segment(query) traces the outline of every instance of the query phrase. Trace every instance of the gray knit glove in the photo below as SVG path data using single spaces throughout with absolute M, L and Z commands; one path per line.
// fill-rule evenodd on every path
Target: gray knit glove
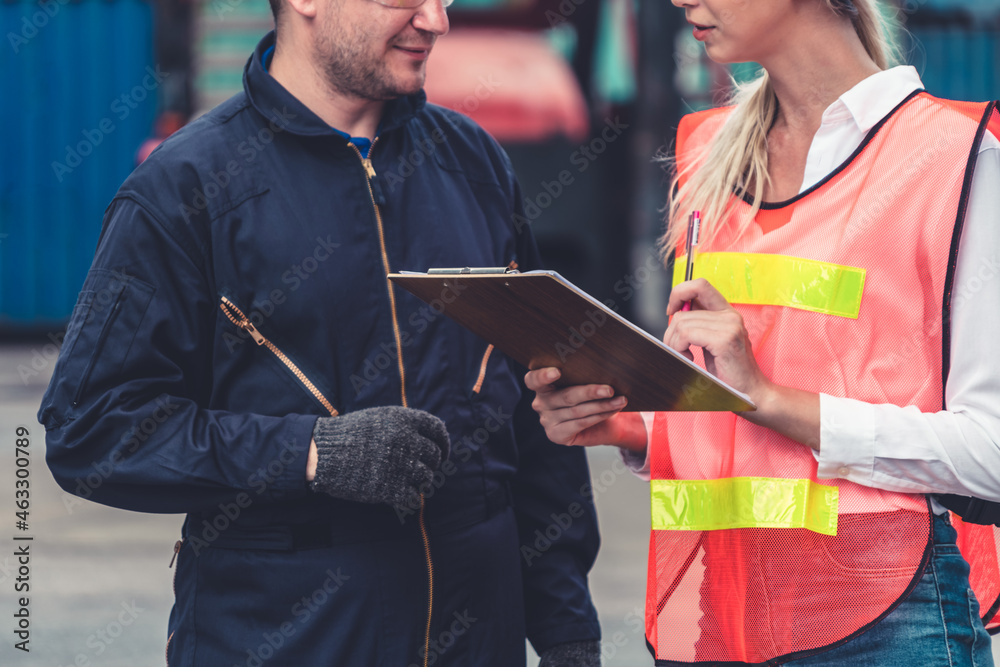
M 385 406 L 366 409 L 336 417 L 318 418 L 313 432 L 318 454 L 317 471 L 309 488 L 338 498 L 365 503 L 386 503 L 398 507 L 419 505 L 419 490 L 422 485 L 429 485 L 433 478 L 433 472 L 448 455 L 450 443 L 446 427 L 440 419 L 426 412 L 399 406 Z
M 561 644 L 546 650 L 541 656 L 539 667 L 601 667 L 601 645 L 599 640 Z

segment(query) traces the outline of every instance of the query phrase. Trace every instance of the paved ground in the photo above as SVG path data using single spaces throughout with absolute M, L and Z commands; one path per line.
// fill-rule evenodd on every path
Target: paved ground
M 0 346 L 0 517 L 0 619 L 0 665 L 7 667 L 137 667 L 164 665 L 165 625 L 172 601 L 170 560 L 182 519 L 178 515 L 156 516 L 110 509 L 87 502 L 78 503 L 56 486 L 45 466 L 43 432 L 34 418 L 52 366 L 42 341 Z M 642 618 L 648 521 L 646 485 L 614 465 L 616 459 L 612 450 L 591 450 L 591 465 L 602 529 L 603 547 L 590 581 L 604 632 L 605 667 L 647 667 L 652 664 L 637 620 Z M 12 536 L 22 534 L 13 527 L 14 433 L 19 424 L 30 431 L 31 473 L 30 531 L 31 536 L 30 654 L 15 650 L 11 619 L 17 607 L 13 592 L 17 573 Z M 18 370 L 34 368 L 39 372 L 23 379 Z M 532 650 L 528 649 L 529 667 L 538 665 Z

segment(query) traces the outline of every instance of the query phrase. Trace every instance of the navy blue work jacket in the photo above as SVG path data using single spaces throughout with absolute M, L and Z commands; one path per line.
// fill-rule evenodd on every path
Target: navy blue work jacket
M 463 636 L 434 654 L 436 664 L 499 664 L 513 640 L 522 662 L 524 635 L 541 651 L 556 644 L 600 637 L 586 578 L 600 545 L 584 452 L 547 441 L 521 379 L 523 370 L 429 305 L 387 283 L 385 272 L 459 266 L 539 266 L 537 250 L 520 210 L 520 193 L 508 159 L 492 138 L 463 115 L 426 103 L 422 93 L 388 103 L 370 156 L 373 176 L 355 147 L 287 92 L 261 67 L 260 56 L 275 38 L 263 39 L 244 71 L 245 90 L 169 138 L 127 179 L 107 209 L 95 257 L 65 335 L 59 361 L 38 415 L 47 432 L 47 462 L 61 488 L 100 503 L 143 512 L 186 513 L 171 622 L 170 664 L 252 665 L 271 650 L 274 664 L 423 664 L 429 581 L 415 513 L 338 500 L 306 488 L 306 456 L 316 418 L 328 414 L 324 399 L 340 413 L 405 402 L 442 418 L 449 428 L 453 452 L 428 493 L 426 516 L 435 577 L 432 638 Z M 260 345 L 219 307 L 226 298 L 271 345 Z M 272 345 L 314 385 L 311 391 Z M 321 589 L 333 602 L 314 605 Z

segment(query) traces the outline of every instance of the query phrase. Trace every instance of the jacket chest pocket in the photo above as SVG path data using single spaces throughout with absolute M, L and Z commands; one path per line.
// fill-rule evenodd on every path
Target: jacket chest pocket
M 267 337 L 259 331 L 254 324 L 234 302 L 225 296 L 220 296 L 220 308 L 230 322 L 249 336 L 258 348 L 266 348 L 260 352 L 273 357 L 286 372 L 293 376 L 297 384 L 330 416 L 336 416 L 340 414 L 327 397 L 329 393 L 322 390 L 313 381 L 286 353 Z

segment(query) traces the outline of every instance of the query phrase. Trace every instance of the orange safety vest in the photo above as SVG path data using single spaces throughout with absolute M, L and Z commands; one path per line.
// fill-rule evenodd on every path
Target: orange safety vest
M 693 276 L 707 278 L 741 313 L 762 372 L 779 384 L 873 403 L 915 407 L 929 413 L 943 408 L 950 326 L 949 313 L 955 262 L 974 166 L 984 132 L 1000 135 L 998 104 L 973 104 L 939 100 L 921 92 L 912 94 L 874 128 L 848 161 L 818 184 L 788 202 L 766 204 L 749 230 L 736 238 L 736 220 L 747 215 L 751 204 L 741 200 L 710 246 L 701 246 Z M 729 413 L 660 413 L 655 416 L 650 448 L 652 516 L 646 611 L 646 638 L 658 665 L 721 661 L 731 664 L 778 664 L 813 654 L 855 637 L 885 617 L 918 583 L 930 555 L 930 515 L 925 495 L 889 492 L 839 479 L 817 479 L 817 462 L 809 448 Z M 999 533 L 993 527 L 965 524 L 953 517 L 988 629 L 1000 603 Z M 701 153 L 728 117 L 728 108 L 687 115 L 680 124 L 676 148 L 680 168 Z M 674 283 L 683 280 L 681 259 Z M 784 222 L 772 230 L 774 216 Z

